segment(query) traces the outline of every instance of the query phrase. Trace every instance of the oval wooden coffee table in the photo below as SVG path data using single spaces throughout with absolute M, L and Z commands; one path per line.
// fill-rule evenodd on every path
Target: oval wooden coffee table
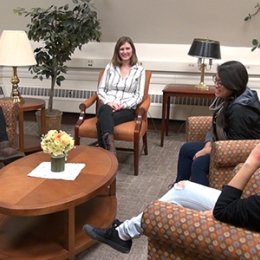
M 86 165 L 74 181 L 59 180 L 28 177 L 27 174 L 41 162 L 50 160 L 50 156 L 41 152 L 35 153 L 18 160 L 1 169 L 0 172 L 0 259 L 73 259 L 79 253 L 96 242 L 87 237 L 82 230 L 83 223 L 90 223 L 96 226 L 104 227 L 111 224 L 116 215 L 117 203 L 115 191 L 116 177 L 118 164 L 116 158 L 112 153 L 100 148 L 85 146 L 79 146 L 70 152 L 68 158 L 68 162 L 79 163 L 85 163 Z

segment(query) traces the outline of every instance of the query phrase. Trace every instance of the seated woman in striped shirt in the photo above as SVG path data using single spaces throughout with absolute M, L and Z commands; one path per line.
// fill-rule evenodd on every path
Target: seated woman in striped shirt
M 122 123 L 133 120 L 135 117 L 135 107 L 142 101 L 144 93 L 145 77 L 145 70 L 140 64 L 139 66 L 134 43 L 128 36 L 124 36 L 119 38 L 115 46 L 113 56 L 111 62 L 106 67 L 98 88 L 97 93 L 102 105 L 100 107 L 97 113 L 98 120 L 97 124 L 98 142 L 100 146 L 116 154 L 113 132 L 115 126 Z

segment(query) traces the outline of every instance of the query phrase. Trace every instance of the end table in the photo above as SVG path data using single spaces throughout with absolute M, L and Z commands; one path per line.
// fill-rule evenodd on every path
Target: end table
M 163 92 L 163 98 L 162 111 L 161 132 L 161 147 L 163 147 L 164 143 L 164 134 L 166 130 L 166 135 L 168 135 L 168 128 L 170 109 L 170 97 L 173 96 L 192 97 L 205 98 L 210 98 L 214 99 L 215 95 L 215 90 L 213 86 L 209 86 L 209 89 L 207 90 L 202 89 L 198 88 L 193 85 L 183 84 L 169 84 L 162 90 Z
M 19 132 L 19 150 L 23 152 L 32 152 L 39 151 L 41 150 L 40 143 L 40 137 L 35 135 L 27 134 L 24 133 L 24 113 L 30 111 L 42 110 L 41 111 L 41 127 L 40 131 L 42 135 L 45 133 L 45 100 L 36 98 L 22 98 L 22 102 L 20 103 L 19 104 L 19 128 L 18 126 Z

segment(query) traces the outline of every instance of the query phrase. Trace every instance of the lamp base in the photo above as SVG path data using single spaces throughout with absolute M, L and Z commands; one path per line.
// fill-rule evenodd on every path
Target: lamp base
M 197 86 L 196 84 L 195 87 L 200 89 L 203 90 L 209 90 L 209 88 L 204 82 L 200 82 Z
M 23 100 L 21 96 L 20 95 L 20 94 L 17 95 L 12 92 L 10 98 L 11 96 L 11 98 L 14 104 L 15 103 L 23 103 Z
M 17 67 L 15 66 L 13 66 L 13 74 L 11 80 L 12 87 L 11 94 L 10 96 L 13 101 L 13 103 L 21 103 L 22 101 L 22 100 L 18 87 L 18 85 L 20 81 L 17 75 Z

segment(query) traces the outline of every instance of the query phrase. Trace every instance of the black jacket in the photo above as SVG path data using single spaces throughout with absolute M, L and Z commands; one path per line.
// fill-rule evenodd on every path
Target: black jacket
M 256 91 L 251 90 L 247 88 L 243 93 L 232 102 L 229 106 L 226 113 L 226 118 L 227 126 L 224 130 L 226 133 L 228 139 L 260 139 L 260 103 Z
M 214 101 L 214 105 L 215 107 L 213 115 L 213 122 L 211 130 L 206 135 L 205 141 L 230 140 L 256 139 L 260 139 L 260 102 L 256 91 L 247 88 L 242 94 L 229 103 L 227 107 L 224 107 L 223 99 L 217 97 Z
M 242 191 L 229 185 L 225 185 L 215 205 L 213 212 L 214 217 L 219 221 L 228 223 L 236 226 L 241 227 L 260 232 L 260 195 L 253 195 L 247 198 L 241 199 Z

